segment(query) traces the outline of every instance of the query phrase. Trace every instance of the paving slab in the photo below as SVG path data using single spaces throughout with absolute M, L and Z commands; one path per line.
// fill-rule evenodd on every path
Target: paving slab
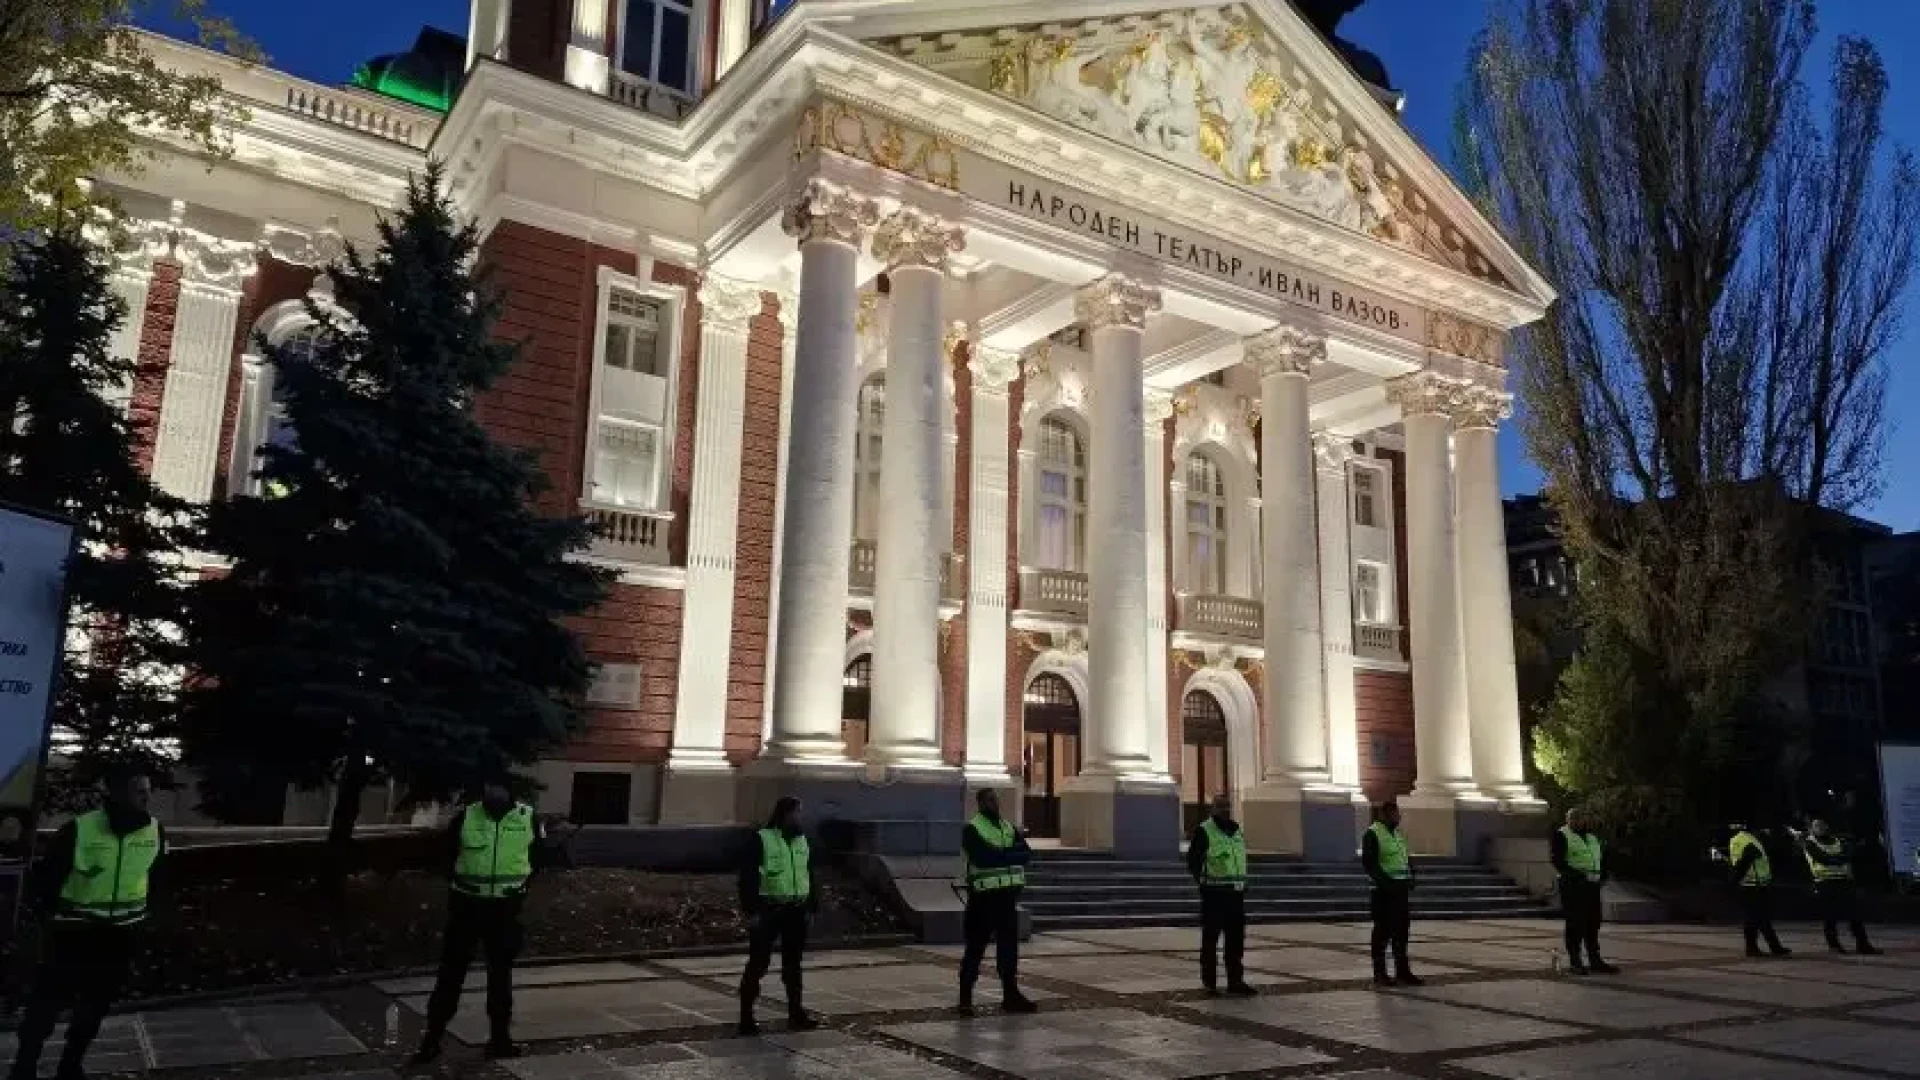
M 862 968 L 842 968 L 808 973 L 804 981 L 805 1007 L 811 1011 L 836 1016 L 954 1007 L 958 994 L 958 975 L 952 968 L 928 964 L 905 963 Z M 976 1004 L 985 1007 L 997 1006 L 1001 1001 L 1000 987 L 989 962 L 975 991 Z M 762 1002 L 784 1006 L 783 988 L 775 971 L 765 982 Z M 1060 995 L 1023 984 L 1022 990 L 1033 1000 L 1057 999 Z
M 1618 937 L 1603 930 L 1600 941 L 1601 951 L 1606 959 L 1615 963 L 1674 962 L 1703 963 L 1725 960 L 1729 952 L 1725 947 L 1711 947 L 1679 941 L 1665 941 Z M 1533 939 L 1524 943 L 1530 947 L 1564 947 L 1560 940 Z
M 1689 1032 L 1681 1038 L 1733 1048 L 1773 1054 L 1815 1062 L 1858 1067 L 1911 1076 L 1920 1076 L 1920 1030 L 1893 1028 L 1847 1020 L 1811 1017 L 1804 1017 L 1763 1024 L 1749 1024 Z
M 863 967 L 910 962 L 914 957 L 903 952 L 858 950 L 830 950 L 806 954 L 804 967 L 807 971 L 836 969 L 850 967 Z M 747 957 L 741 953 L 716 956 L 699 957 L 654 961 L 660 966 L 682 974 L 706 977 L 720 977 L 737 978 L 744 969 Z M 772 969 L 777 972 L 779 961 L 776 955 Z
M 90 1049 L 84 1066 L 96 1073 L 133 1072 L 144 1070 L 148 1065 L 148 1059 L 142 1046 L 137 1015 L 108 1016 Z M 64 1047 L 64 1022 L 43 1047 L 40 1074 L 49 1078 L 53 1075 Z M 13 1032 L 0 1034 L 0 1060 L 11 1062 L 17 1050 L 17 1038 Z
M 1606 984 L 1635 989 L 1670 992 L 1738 1002 L 1787 1008 L 1822 1009 L 1890 999 L 1901 995 L 1901 991 L 1879 988 L 1850 986 L 1783 977 L 1769 972 L 1745 972 L 1737 974 L 1715 968 L 1668 968 L 1656 970 L 1628 971 L 1619 976 L 1605 978 Z
M 1035 956 L 1108 954 L 1127 951 L 1123 946 L 1103 944 L 1046 934 L 1037 934 L 1021 944 L 1021 958 Z M 914 945 L 905 947 L 905 951 L 958 960 L 964 954 L 964 945 Z M 1197 930 L 1194 935 L 1197 940 Z
M 1583 1029 L 1527 1018 L 1513 1017 L 1397 994 L 1353 990 L 1280 995 L 1251 999 L 1214 999 L 1182 1004 L 1178 1007 L 1325 1040 L 1400 1054 L 1422 1054 L 1580 1035 Z
M 1023 972 L 1111 993 L 1128 994 L 1176 992 L 1201 989 L 1201 975 L 1197 959 L 1150 954 L 1125 954 L 1112 956 L 1074 957 L 1054 957 L 1023 965 Z M 1248 968 L 1248 981 L 1255 986 L 1269 986 L 1290 983 L 1296 980 Z
M 827 1080 L 844 1079 L 851 1071 L 871 1080 L 958 1080 L 961 1074 L 935 1063 L 840 1032 L 825 1031 L 757 1039 L 728 1038 L 702 1042 L 673 1043 L 606 1051 L 593 1051 L 526 1058 L 507 1064 L 506 1069 L 520 1080 Z
M 1249 970 L 1276 973 L 1302 979 L 1333 982 L 1371 979 L 1370 958 L 1365 954 L 1321 947 L 1295 945 L 1251 949 L 1245 953 L 1244 964 Z M 1422 975 L 1445 976 L 1469 973 L 1466 969 L 1422 962 L 1418 969 Z
M 517 968 L 514 973 L 514 986 L 522 988 L 653 979 L 663 977 L 661 973 L 633 963 L 617 962 L 531 966 Z M 384 993 L 395 996 L 405 996 L 429 993 L 437 983 L 434 975 L 377 981 L 374 986 Z M 477 965 L 468 972 L 464 986 L 467 991 L 485 991 L 486 975 L 483 965 Z
M 537 1041 L 686 1028 L 735 1023 L 738 1018 L 738 998 L 676 980 L 660 979 L 578 986 L 536 988 L 515 994 L 514 1034 L 522 1040 Z M 489 1032 L 483 995 L 466 995 L 448 1031 L 461 1041 L 475 1045 L 486 1042 Z M 426 996 L 400 998 L 406 1007 L 424 1015 Z
M 1624 1076 L 1685 1080 L 1860 1080 L 1860 1074 L 1767 1060 L 1726 1051 L 1637 1038 L 1539 1049 L 1453 1061 L 1449 1068 L 1513 1080 L 1612 1080 Z
M 1502 926 L 1474 921 L 1458 920 L 1427 920 L 1414 923 L 1412 934 L 1433 941 L 1451 940 L 1476 941 L 1502 940 L 1514 937 L 1526 937 L 1539 936 L 1530 926 L 1520 925 Z M 1559 934 L 1559 929 L 1557 925 L 1552 928 L 1552 934 Z
M 1296 943 L 1347 945 L 1367 945 L 1371 939 L 1371 927 L 1367 924 L 1343 923 L 1282 923 L 1250 926 L 1248 930 L 1249 941 L 1260 940 Z
M 1537 946 L 1531 940 L 1524 944 L 1497 944 L 1481 942 L 1450 942 L 1416 943 L 1410 948 L 1412 964 L 1416 973 L 1424 970 L 1423 963 L 1429 960 L 1475 968 L 1511 971 L 1547 972 L 1552 969 L 1555 947 L 1542 938 Z
M 1184 952 L 1198 950 L 1201 928 L 1195 926 L 1191 928 L 1175 927 L 1150 927 L 1103 930 L 1074 930 L 1058 932 L 1058 936 L 1095 945 L 1102 945 L 1143 952 L 1178 951 Z
M 88 1054 L 87 1068 L 100 1073 L 190 1067 L 203 1067 L 345 1056 L 364 1053 L 367 1049 L 318 1004 L 300 998 L 253 1005 L 176 1009 L 109 1018 Z M 42 1053 L 49 1070 L 65 1046 L 62 1041 L 51 1041 Z M 0 1041 L 0 1053 L 10 1060 L 17 1043 L 11 1033 Z
M 1878 988 L 1920 995 L 1920 968 L 1896 965 L 1882 965 L 1874 958 L 1851 960 L 1824 960 L 1800 959 L 1796 957 L 1783 960 L 1749 960 L 1723 966 L 1717 969 L 1743 974 L 1756 973 L 1794 979 Z
M 1908 1002 L 1903 1004 L 1878 1008 L 1851 1011 L 1849 1015 L 1855 1018 L 1882 1020 L 1920 1025 L 1920 1002 Z
M 1528 979 L 1467 983 L 1406 990 L 1407 994 L 1443 1002 L 1511 1012 L 1548 1020 L 1557 1020 L 1614 1028 L 1656 1028 L 1730 1019 L 1752 1015 L 1751 1010 L 1727 1005 L 1702 1003 L 1602 987 L 1590 981 Z
M 1028 1080 L 1174 1080 L 1331 1062 L 1332 1058 L 1312 1050 L 1277 1044 L 1125 1009 L 1092 1009 L 964 1021 L 934 1021 L 883 1028 L 883 1034 Z

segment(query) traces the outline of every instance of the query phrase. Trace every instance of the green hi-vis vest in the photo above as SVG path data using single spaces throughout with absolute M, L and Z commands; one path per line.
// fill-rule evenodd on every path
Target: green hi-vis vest
M 123 836 L 115 833 L 105 810 L 95 810 L 76 819 L 76 835 L 72 866 L 60 893 L 55 919 L 71 921 L 92 921 L 115 924 L 132 924 L 146 919 L 150 873 L 161 852 L 161 834 L 158 824 L 150 820 L 147 825 Z
M 1559 829 L 1566 843 L 1566 861 L 1569 868 L 1582 874 L 1590 882 L 1600 882 L 1602 874 L 1602 846 L 1597 837 L 1589 837 L 1566 826 Z
M 1733 837 L 1729 846 L 1729 856 L 1735 866 L 1739 864 L 1747 848 L 1751 847 L 1758 850 L 1758 856 L 1738 884 L 1745 886 L 1762 886 L 1771 884 L 1772 878 L 1769 859 L 1761 842 L 1749 832 L 1743 831 Z
M 534 813 L 530 807 L 519 803 L 496 821 L 488 815 L 484 807 L 478 803 L 467 806 L 461 830 L 461 849 L 455 863 L 452 888 L 461 894 L 484 899 L 499 899 L 523 894 L 532 872 L 532 851 L 536 836 Z
M 767 828 L 757 831 L 761 847 L 759 894 L 763 901 L 778 903 L 797 903 L 810 897 L 810 849 L 806 836 L 800 835 L 789 840 L 780 829 Z
M 1405 880 L 1411 877 L 1407 843 L 1403 835 L 1381 822 L 1376 822 L 1369 826 L 1369 831 L 1375 836 L 1378 848 L 1378 859 L 1380 871 L 1389 878 Z
M 974 893 L 1025 887 L 1025 868 L 1018 866 L 983 868 L 974 866 L 970 858 L 966 858 L 967 885 Z M 988 846 L 997 850 L 1008 850 L 1015 843 L 1017 832 L 1012 824 L 1003 820 L 997 824 L 983 814 L 976 814 L 970 824 Z
M 1202 886 L 1229 887 L 1244 891 L 1247 875 L 1247 852 L 1244 828 L 1229 836 L 1211 817 L 1202 823 L 1202 830 L 1208 840 L 1202 874 Z
M 1852 879 L 1852 867 L 1844 861 L 1834 864 L 1824 863 L 1813 858 L 1809 851 L 1807 858 L 1813 880 L 1817 883 L 1821 882 Z M 1830 859 L 1837 859 L 1843 854 L 1844 846 L 1837 837 L 1824 843 L 1809 835 L 1805 841 L 1808 846 L 1817 850 Z

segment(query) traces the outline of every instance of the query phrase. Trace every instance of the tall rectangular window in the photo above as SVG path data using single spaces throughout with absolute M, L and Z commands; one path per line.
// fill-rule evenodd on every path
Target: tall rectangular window
M 1383 567 L 1376 563 L 1363 561 L 1356 564 L 1354 579 L 1354 613 L 1356 621 L 1364 624 L 1379 625 L 1387 623 Z
M 619 54 L 621 70 L 639 79 L 684 94 L 692 94 L 694 63 L 694 10 L 692 0 L 627 0 L 623 13 Z
M 585 499 L 600 506 L 646 511 L 663 509 L 663 476 L 670 457 L 678 304 L 671 293 L 647 288 L 603 269 L 598 358 L 594 374 L 593 409 L 589 428 Z
M 1378 528 L 1383 517 L 1379 507 L 1380 491 L 1380 473 L 1371 467 L 1355 467 L 1351 473 L 1354 522 L 1356 526 Z

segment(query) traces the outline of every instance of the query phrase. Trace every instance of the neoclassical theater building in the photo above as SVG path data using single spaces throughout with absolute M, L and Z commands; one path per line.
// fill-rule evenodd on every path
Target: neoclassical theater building
M 445 161 L 458 205 L 477 222 L 520 364 L 475 408 L 497 438 L 536 453 L 553 480 L 550 510 L 588 514 L 600 537 L 584 557 L 619 572 L 610 600 L 577 626 L 598 669 L 583 733 L 538 769 L 548 807 L 594 823 L 677 824 L 752 820 L 780 790 L 807 793 L 816 816 L 954 820 L 969 788 L 1000 787 L 1033 834 L 1120 852 L 1169 845 L 1213 792 L 1231 791 L 1257 849 L 1350 854 L 1365 801 L 1400 795 L 1419 849 L 1451 854 L 1539 809 L 1525 780 L 1494 437 L 1510 406 L 1502 355 L 1510 332 L 1540 317 L 1554 295 L 1407 132 L 1388 93 L 1312 4 L 1075 0 L 474 0 L 466 48 L 440 84 L 423 54 L 387 58 L 342 89 L 152 38 L 165 63 L 217 73 L 248 112 L 219 162 L 159 143 L 151 169 L 110 182 L 139 240 L 116 278 L 134 313 L 116 346 L 139 363 L 127 406 L 154 431 L 142 452 L 168 491 L 206 501 L 248 489 L 258 449 L 284 426 L 261 345 L 308 334 L 305 298 L 329 299 L 323 267 L 348 242 L 362 242 L 426 160 Z

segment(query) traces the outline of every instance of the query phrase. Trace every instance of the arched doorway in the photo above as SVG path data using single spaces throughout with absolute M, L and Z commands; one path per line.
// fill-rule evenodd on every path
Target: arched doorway
M 1181 778 L 1185 828 L 1190 831 L 1207 816 L 1211 798 L 1221 792 L 1230 790 L 1232 783 L 1228 770 L 1228 733 L 1225 713 L 1218 699 L 1212 694 L 1203 690 L 1190 690 L 1182 700 L 1183 744 Z
M 1057 837 L 1060 833 L 1060 790 L 1065 780 L 1078 774 L 1081 763 L 1080 739 L 1081 711 L 1077 696 L 1065 678 L 1050 671 L 1036 676 L 1027 687 L 1023 700 L 1023 721 L 1025 744 L 1022 757 L 1024 794 L 1023 823 L 1030 836 Z
M 867 740 L 871 697 L 871 653 L 861 655 L 850 662 L 843 672 L 842 732 L 848 758 L 853 761 L 862 761 Z

